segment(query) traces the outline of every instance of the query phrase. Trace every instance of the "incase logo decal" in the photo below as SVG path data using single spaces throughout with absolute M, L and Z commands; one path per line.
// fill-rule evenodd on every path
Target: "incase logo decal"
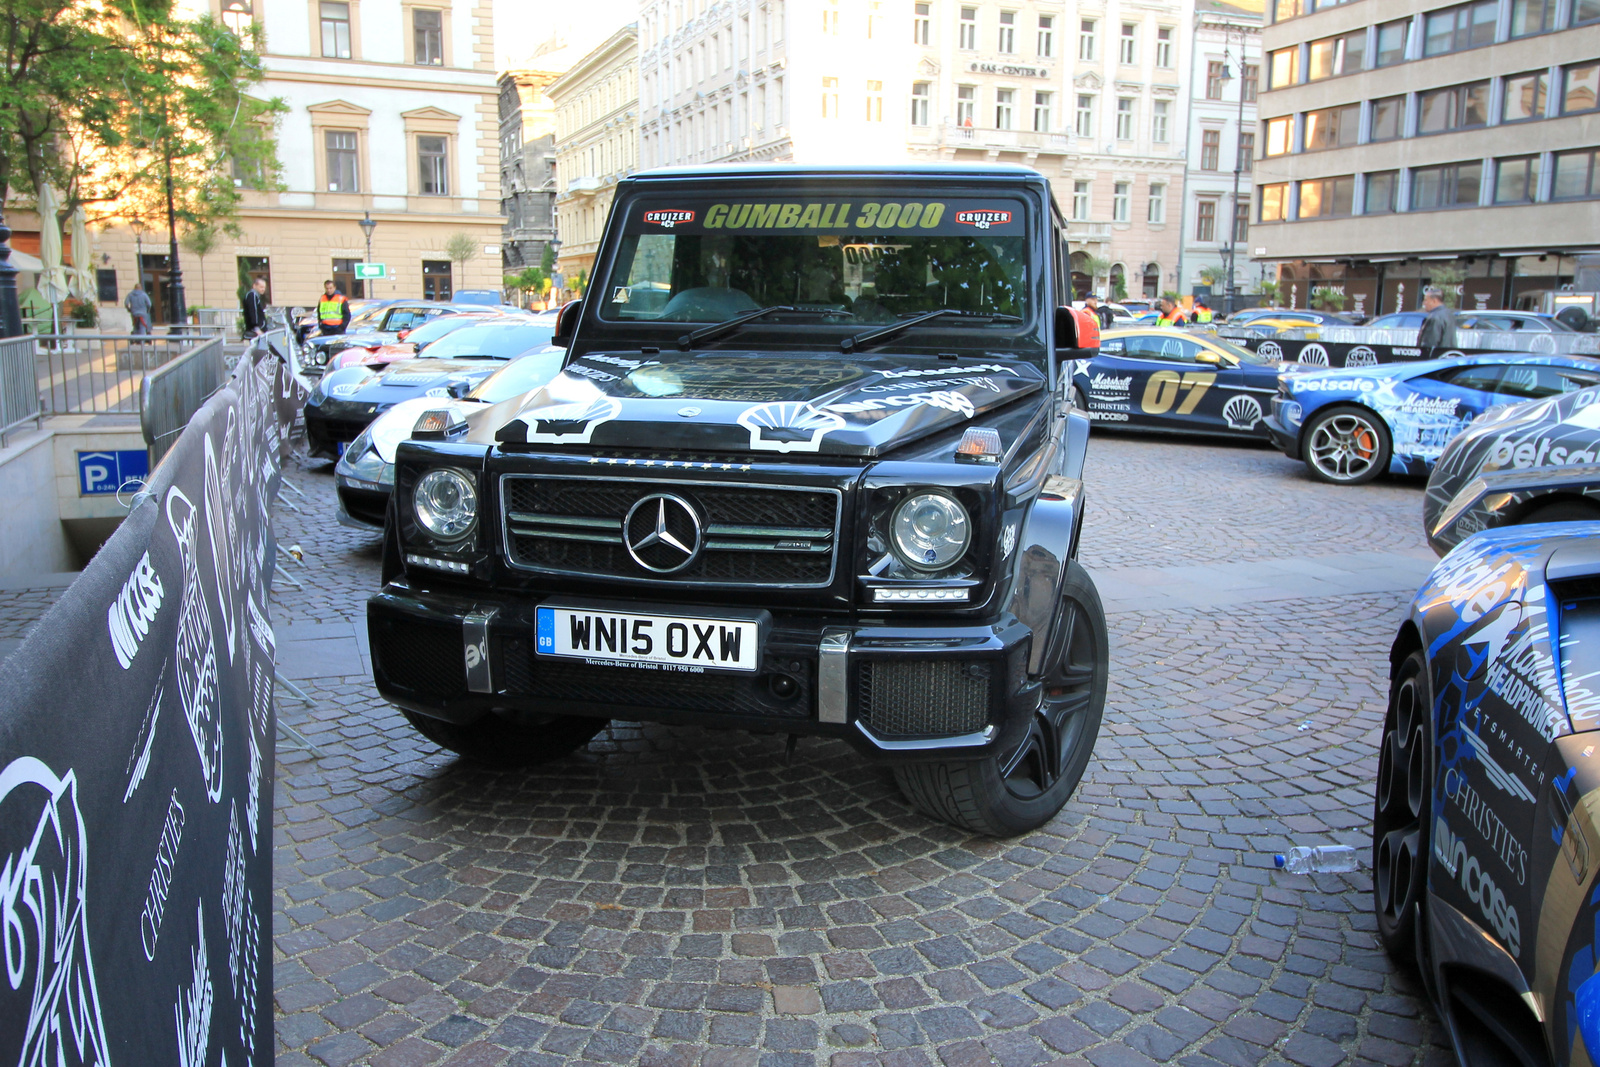
M 644 223 L 655 224 L 669 229 L 681 222 L 692 222 L 695 218 L 695 211 L 686 209 L 656 209 L 644 211 L 643 218 Z
M 1002 225 L 1010 223 L 1012 219 L 1012 212 L 1005 210 L 967 210 L 956 212 L 955 221 L 960 224 L 972 225 L 980 229 L 987 229 L 994 225 Z

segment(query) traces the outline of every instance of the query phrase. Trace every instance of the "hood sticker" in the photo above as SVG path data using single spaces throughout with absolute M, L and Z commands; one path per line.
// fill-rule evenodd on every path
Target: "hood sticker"
M 806 402 L 779 402 L 759 405 L 748 409 L 738 416 L 737 422 L 750 432 L 751 450 L 787 452 L 819 452 L 823 435 L 846 427 L 845 420 L 837 415 L 821 410 Z
M 590 443 L 595 427 L 613 420 L 623 411 L 621 401 L 610 397 L 599 397 L 588 401 L 580 401 L 554 405 L 526 413 L 524 417 L 531 424 L 526 439 L 530 443 L 544 443 L 561 444 Z

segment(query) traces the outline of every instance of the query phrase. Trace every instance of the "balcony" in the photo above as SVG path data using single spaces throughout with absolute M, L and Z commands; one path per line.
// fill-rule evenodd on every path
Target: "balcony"
M 1070 245 L 1079 245 L 1089 243 L 1105 243 L 1111 240 L 1111 222 L 1068 221 L 1067 238 Z
M 1066 153 L 1072 149 L 1073 135 L 1065 132 L 1047 133 L 1019 130 L 1009 130 L 946 123 L 936 128 L 936 136 L 941 147 L 1058 153 Z

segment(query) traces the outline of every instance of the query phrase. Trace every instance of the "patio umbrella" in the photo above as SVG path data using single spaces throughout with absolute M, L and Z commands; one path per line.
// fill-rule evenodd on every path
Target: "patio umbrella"
M 62 237 L 58 219 L 59 203 L 53 189 L 47 183 L 38 189 L 38 213 L 40 217 L 40 257 L 44 267 L 39 279 L 38 288 L 42 296 L 50 303 L 57 318 L 54 332 L 59 333 L 59 303 L 69 295 L 67 275 L 63 263 Z
M 90 301 L 95 299 L 97 292 L 97 280 L 92 264 L 87 229 L 87 216 L 80 204 L 69 217 L 73 252 L 73 266 L 69 279 L 69 286 L 80 299 Z

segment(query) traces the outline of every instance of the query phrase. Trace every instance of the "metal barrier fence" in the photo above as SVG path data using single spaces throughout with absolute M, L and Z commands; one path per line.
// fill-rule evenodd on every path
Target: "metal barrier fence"
M 158 464 L 193 416 L 227 379 L 228 373 L 221 337 L 214 337 L 143 376 L 138 399 L 142 433 L 149 449 L 152 470 Z
M 4 443 L 6 435 L 28 421 L 41 423 L 43 414 L 36 370 L 35 342 L 32 337 L 24 336 L 0 340 L 0 444 Z
M 189 328 L 180 332 L 161 335 L 49 334 L 27 339 L 35 345 L 37 386 L 45 414 L 139 413 L 140 407 L 140 383 L 147 373 L 214 339 L 220 343 L 218 332 L 209 328 Z
M 1600 356 L 1600 335 L 1575 333 L 1516 331 L 1461 330 L 1457 331 L 1455 349 L 1477 351 L 1533 352 L 1548 354 Z M 1417 347 L 1419 329 L 1385 329 L 1355 326 L 1309 326 L 1303 329 L 1252 331 L 1249 326 L 1233 327 L 1223 325 L 1217 329 L 1218 336 L 1232 340 L 1245 340 L 1263 337 L 1293 341 L 1319 341 L 1340 344 Z

